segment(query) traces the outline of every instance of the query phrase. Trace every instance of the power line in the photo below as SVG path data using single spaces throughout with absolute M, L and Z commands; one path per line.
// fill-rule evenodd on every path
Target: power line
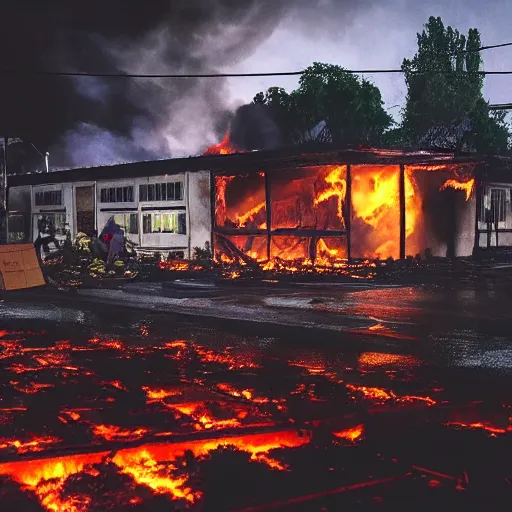
M 38 76 L 86 77 L 111 78 L 145 78 L 149 79 L 168 78 L 221 78 L 254 77 L 289 76 L 298 76 L 304 74 L 306 70 L 282 72 L 239 73 L 210 73 L 188 74 L 146 74 L 124 73 L 99 73 L 83 72 L 47 71 L 35 70 L 31 71 L 12 69 L 0 69 L 0 74 L 6 75 L 10 74 Z M 343 70 L 347 73 L 356 74 L 389 74 L 404 73 L 403 69 L 370 69 L 368 70 Z M 482 46 L 476 49 L 463 51 L 463 53 L 478 52 L 490 49 L 512 46 L 512 42 L 501 43 L 501 44 Z M 491 75 L 512 75 L 512 70 L 508 71 L 487 71 L 465 72 L 469 74 L 475 74 L 480 76 Z M 415 74 L 451 74 L 453 71 L 432 70 L 427 72 L 422 71 L 412 72 Z
M 473 51 L 477 52 L 490 49 L 499 48 L 503 47 L 512 46 L 512 42 L 508 42 L 506 43 L 505 43 L 494 45 L 483 46 L 475 50 L 468 50 L 469 53 L 469 51 Z
M 512 103 L 508 103 L 504 104 L 493 104 L 489 105 L 489 110 L 512 110 Z
M 210 73 L 188 74 L 143 74 L 121 73 L 101 73 L 79 72 L 39 71 L 33 71 L 6 69 L 0 69 L 0 75 L 7 75 L 48 76 L 77 77 L 119 78 L 159 79 L 160 78 L 225 78 L 248 77 L 292 76 L 303 75 L 307 70 L 283 72 L 238 73 Z M 391 74 L 404 73 L 403 69 L 367 69 L 365 70 L 344 70 L 344 72 L 352 74 Z M 491 75 L 512 75 L 512 70 L 505 71 L 486 71 L 464 72 L 465 74 L 482 76 Z M 450 74 L 454 71 L 433 70 L 428 71 L 423 71 L 411 72 L 414 74 Z

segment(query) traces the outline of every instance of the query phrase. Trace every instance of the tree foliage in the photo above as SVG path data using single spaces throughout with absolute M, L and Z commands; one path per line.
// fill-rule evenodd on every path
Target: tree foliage
M 481 54 L 478 50 L 481 46 L 480 33 L 475 29 L 470 29 L 467 36 L 449 26 L 445 28 L 441 18 L 430 17 L 422 33 L 417 35 L 418 51 L 412 59 L 404 59 L 402 66 L 408 90 L 401 129 L 403 139 L 415 144 L 433 127 L 460 123 L 467 120 L 471 121 L 472 129 L 465 137 L 466 144 L 472 148 L 481 151 L 501 151 L 506 149 L 509 135 L 504 113 L 489 114 L 489 107 L 482 94 L 483 78 L 479 73 L 482 63 Z
M 392 123 L 392 119 L 383 108 L 383 103 L 379 89 L 367 80 L 361 79 L 338 66 L 314 62 L 301 76 L 298 88 L 290 93 L 281 88 L 274 87 L 256 95 L 252 102 L 267 106 L 270 114 L 281 130 L 284 138 L 290 142 L 301 142 L 306 134 L 321 121 L 325 121 L 332 136 L 333 143 L 348 145 L 357 144 L 377 145 L 381 142 L 382 134 Z

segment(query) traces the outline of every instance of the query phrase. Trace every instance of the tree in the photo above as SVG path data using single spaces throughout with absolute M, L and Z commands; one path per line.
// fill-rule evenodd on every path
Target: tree
M 304 139 L 304 135 L 319 123 L 325 121 L 334 143 L 346 145 L 359 144 L 378 145 L 385 130 L 391 126 L 392 119 L 383 108 L 383 103 L 379 89 L 365 79 L 360 79 L 339 66 L 319 63 L 313 63 L 301 76 L 298 88 L 289 94 L 283 88 L 269 88 L 266 93 L 259 92 L 252 102 L 267 106 L 270 114 L 281 130 L 285 140 L 299 142 Z
M 408 90 L 401 129 L 403 139 L 415 145 L 431 128 L 459 124 L 468 120 L 472 126 L 471 131 L 464 136 L 464 141 L 471 149 L 496 152 L 506 150 L 509 136 L 504 114 L 500 113 L 491 115 L 482 94 L 483 78 L 478 72 L 483 64 L 479 50 L 481 46 L 480 35 L 477 29 L 470 29 L 467 37 L 449 26 L 445 28 L 441 18 L 430 17 L 422 33 L 417 35 L 418 49 L 416 55 L 410 60 L 405 58 L 402 65 Z

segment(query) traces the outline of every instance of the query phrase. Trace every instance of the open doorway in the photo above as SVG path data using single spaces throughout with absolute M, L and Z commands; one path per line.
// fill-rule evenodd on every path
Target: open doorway
M 81 232 L 91 236 L 95 229 L 95 215 L 94 186 L 83 186 L 75 188 L 76 220 L 77 233 Z

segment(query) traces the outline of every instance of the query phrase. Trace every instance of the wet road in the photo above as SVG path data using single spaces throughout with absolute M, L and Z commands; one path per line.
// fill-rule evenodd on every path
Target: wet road
M 28 510 L 28 501 L 43 510 L 165 510 L 171 504 L 217 510 L 240 510 L 279 502 L 278 509 L 297 510 L 299 497 L 304 510 L 336 509 L 343 504 L 373 507 L 393 504 L 406 493 L 412 505 L 463 506 L 484 490 L 489 502 L 510 498 L 512 467 L 505 454 L 510 453 L 512 430 L 512 392 L 509 385 L 512 366 L 510 306 L 512 288 L 503 279 L 483 283 L 432 287 L 386 287 L 235 283 L 223 287 L 208 282 L 137 285 L 120 290 L 86 290 L 77 297 L 34 294 L 15 296 L 0 303 L 1 337 L 0 475 L 5 475 L 0 498 Z M 214 476 L 222 468 L 235 478 L 239 490 Z M 237 447 L 227 454 L 226 445 Z

